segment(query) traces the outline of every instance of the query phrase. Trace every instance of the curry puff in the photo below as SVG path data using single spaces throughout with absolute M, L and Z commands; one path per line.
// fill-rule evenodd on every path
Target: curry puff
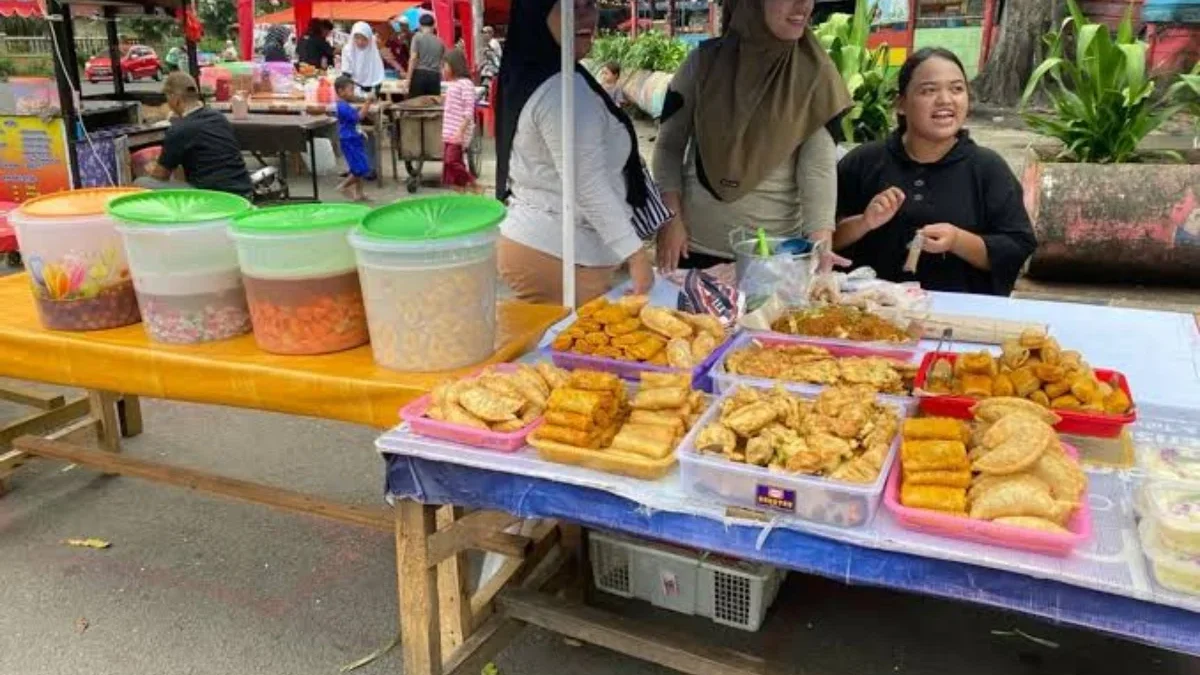
M 530 426 L 543 414 L 551 391 L 566 381 L 567 373 L 548 363 L 540 363 L 535 366 L 524 364 L 506 368 L 488 367 L 475 376 L 454 381 L 442 382 L 433 388 L 424 416 L 439 421 L 502 433 L 512 433 Z

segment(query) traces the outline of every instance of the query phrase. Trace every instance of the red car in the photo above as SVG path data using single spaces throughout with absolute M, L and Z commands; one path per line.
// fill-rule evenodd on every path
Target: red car
M 148 77 L 159 81 L 162 77 L 162 67 L 158 56 L 152 48 L 146 46 L 136 45 L 129 48 L 121 60 L 121 68 L 125 82 Z M 85 78 L 93 84 L 101 80 L 111 80 L 113 76 L 110 57 L 106 55 L 97 55 L 88 60 L 85 66 Z

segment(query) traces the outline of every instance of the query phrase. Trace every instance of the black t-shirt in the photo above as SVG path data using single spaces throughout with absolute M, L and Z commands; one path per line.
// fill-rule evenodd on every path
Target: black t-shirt
M 851 259 L 855 267 L 870 266 L 880 278 L 892 281 L 917 281 L 927 290 L 1003 295 L 1010 294 L 1022 266 L 1038 245 L 1023 200 L 1022 187 L 999 154 L 976 145 L 963 130 L 955 147 L 937 163 L 921 164 L 908 157 L 898 131 L 887 139 L 858 146 L 838 163 L 838 219 L 862 214 L 873 197 L 889 187 L 899 187 L 907 196 L 896 217 L 839 253 Z M 979 270 L 954 254 L 921 254 L 915 275 L 902 271 L 908 247 L 919 227 L 945 222 L 980 236 L 986 244 L 991 271 Z
M 183 117 L 175 119 L 165 135 L 162 152 L 158 162 L 163 168 L 173 171 L 179 166 L 183 166 L 188 184 L 198 188 L 228 192 L 248 197 L 252 192 L 250 178 L 233 127 L 223 114 L 205 106 Z
M 297 61 L 319 68 L 328 68 L 334 64 L 335 52 L 331 44 L 325 39 L 306 35 L 302 38 L 297 47 Z

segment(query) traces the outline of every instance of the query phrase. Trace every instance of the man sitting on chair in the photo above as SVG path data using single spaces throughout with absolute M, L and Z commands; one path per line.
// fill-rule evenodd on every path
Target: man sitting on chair
M 163 91 L 173 115 L 170 128 L 165 133 L 162 152 L 158 160 L 147 167 L 148 175 L 134 180 L 135 185 L 152 189 L 178 189 L 195 188 L 228 192 L 249 198 L 252 193 L 251 181 L 233 127 L 223 114 L 204 105 L 200 98 L 198 84 L 189 74 L 175 71 L 166 78 Z M 179 168 L 183 169 L 186 182 L 172 179 L 172 173 Z

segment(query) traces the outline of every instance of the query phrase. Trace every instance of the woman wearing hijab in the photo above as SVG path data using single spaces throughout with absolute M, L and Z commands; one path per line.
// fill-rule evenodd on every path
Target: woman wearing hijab
M 918 281 L 923 289 L 999 295 L 1010 295 L 1022 266 L 1038 245 L 1024 204 L 1022 186 L 999 154 L 975 144 L 962 127 L 969 107 L 967 76 L 957 56 L 945 49 L 925 48 L 910 56 L 899 71 L 897 105 L 898 129 L 886 140 L 860 145 L 843 158 L 838 167 L 838 212 L 841 219 L 834 237 L 835 248 L 859 266 L 871 266 L 881 278 L 893 281 Z M 905 267 L 914 238 L 921 249 L 914 271 Z
M 290 61 L 285 44 L 287 42 L 290 32 L 287 26 L 277 24 L 270 27 L 264 40 L 263 51 L 264 62 L 286 62 Z
M 615 271 L 627 261 L 636 293 L 647 292 L 655 281 L 651 261 L 633 225 L 633 209 L 646 206 L 649 194 L 631 121 L 614 105 L 591 75 L 580 65 L 565 81 L 560 71 L 560 9 L 557 0 L 513 0 L 509 32 L 498 79 L 497 138 L 497 197 L 509 203 L 497 250 L 499 273 L 521 300 L 556 304 L 562 301 L 562 215 L 561 170 L 567 150 L 562 145 L 561 87 L 575 87 L 576 145 L 573 149 L 577 174 L 576 197 L 578 220 L 575 225 L 576 299 L 581 303 L 607 292 L 613 286 Z M 595 0 L 574 0 L 576 20 L 575 51 L 576 62 L 590 51 L 598 17 Z
M 725 34 L 694 49 L 674 77 L 666 95 L 653 161 L 654 174 L 668 206 L 679 216 L 658 233 L 659 269 L 672 270 L 678 265 L 701 268 L 733 260 L 730 232 L 737 227 L 762 228 L 770 235 L 807 238 L 827 246 L 835 226 L 836 188 L 836 148 L 825 126 L 851 104 L 841 77 L 808 26 L 814 0 L 725 0 Z
M 344 75 L 352 79 L 362 93 L 376 93 L 384 79 L 384 65 L 372 30 L 366 22 L 361 21 L 354 24 L 351 31 L 351 39 L 343 48 L 341 59 L 341 69 Z

